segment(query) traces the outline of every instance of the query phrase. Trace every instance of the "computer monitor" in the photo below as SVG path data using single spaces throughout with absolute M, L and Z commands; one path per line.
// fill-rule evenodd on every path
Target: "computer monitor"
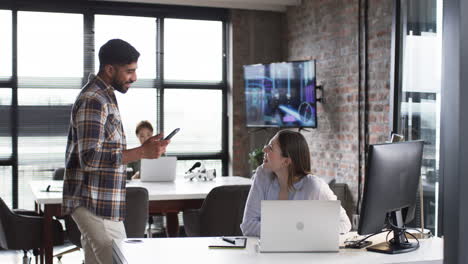
M 419 244 L 407 242 L 405 235 L 405 227 L 404 223 L 411 220 L 412 215 L 406 214 L 407 209 L 415 205 L 420 176 L 423 147 L 423 141 L 411 141 L 407 142 L 370 145 L 368 155 L 368 163 L 367 172 L 365 177 L 364 190 L 359 222 L 358 231 L 360 235 L 377 233 L 382 231 L 385 227 L 393 231 L 394 239 L 388 243 L 384 242 L 367 248 L 368 250 L 378 252 L 391 254 L 402 253 L 416 250 L 419 246 Z

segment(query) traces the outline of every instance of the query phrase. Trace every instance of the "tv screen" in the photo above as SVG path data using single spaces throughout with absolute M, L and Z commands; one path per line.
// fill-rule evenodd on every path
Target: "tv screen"
M 267 64 L 244 65 L 244 72 L 247 126 L 250 127 L 306 127 L 317 128 L 316 105 L 316 93 L 315 60 L 307 61 L 283 62 Z

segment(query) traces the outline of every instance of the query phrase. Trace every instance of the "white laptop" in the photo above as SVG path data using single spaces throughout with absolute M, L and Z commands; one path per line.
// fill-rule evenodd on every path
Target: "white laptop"
M 308 200 L 263 200 L 261 203 L 261 230 L 259 247 L 261 252 L 338 252 L 339 248 L 339 225 L 340 201 Z
M 176 169 L 177 157 L 162 157 L 155 159 L 141 159 L 140 174 L 140 178 L 142 182 L 155 182 L 174 181 L 176 177 Z

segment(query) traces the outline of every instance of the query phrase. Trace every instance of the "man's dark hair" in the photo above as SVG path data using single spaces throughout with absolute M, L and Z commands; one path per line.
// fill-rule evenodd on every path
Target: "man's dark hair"
M 119 39 L 111 39 L 100 48 L 99 52 L 100 70 L 102 70 L 105 65 L 124 65 L 133 63 L 138 61 L 140 54 L 134 47 L 127 42 L 123 40 Z

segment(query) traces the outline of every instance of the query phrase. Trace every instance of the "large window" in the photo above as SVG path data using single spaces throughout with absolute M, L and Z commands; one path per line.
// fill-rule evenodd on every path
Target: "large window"
M 12 90 L 9 88 L 4 88 L 0 87 L 0 159 L 6 159 L 11 157 L 12 151 L 11 125 L 11 118 L 10 110 L 11 112 Z
M 165 116 L 164 118 L 165 122 L 164 126 L 167 134 L 174 128 L 180 127 L 181 130 L 168 148 L 168 153 L 214 153 L 222 151 L 221 139 L 222 119 L 221 111 L 222 107 L 222 92 L 219 90 L 198 89 L 200 90 L 184 89 L 167 89 L 165 92 L 165 106 L 164 110 Z
M 145 119 L 153 124 L 155 131 L 167 133 L 180 126 L 181 131 L 173 140 L 166 154 L 178 156 L 177 170 L 180 176 L 197 161 L 204 161 L 207 168 L 216 168 L 218 176 L 227 171 L 227 159 L 225 119 L 226 86 L 225 71 L 224 13 L 212 9 L 214 14 L 184 7 L 165 8 L 161 13 L 156 5 L 152 13 L 146 4 L 144 9 L 122 4 L 109 4 L 109 11 L 101 4 L 90 4 L 81 11 L 77 8 L 49 6 L 54 9 L 49 11 L 42 6 L 39 11 L 34 11 L 34 7 L 19 11 L 0 10 L 0 33 L 3 37 L 0 46 L 0 135 L 0 166 L 0 196 L 11 205 L 30 209 L 34 205 L 29 185 L 31 181 L 51 179 L 54 169 L 64 166 L 65 152 L 71 108 L 82 86 L 86 83 L 89 73 L 97 73 L 99 69 L 98 51 L 103 44 L 112 38 L 121 38 L 133 45 L 141 54 L 138 64 L 137 75 L 138 80 L 126 94 L 116 93 L 123 124 L 127 137 L 127 148 L 133 148 L 140 144 L 135 134 L 136 123 Z M 197 19 L 191 17 L 183 18 L 187 15 L 195 15 Z M 10 114 L 13 108 L 15 115 Z
M 398 3 L 400 7 L 399 28 L 400 34 L 397 38 L 399 53 L 398 64 L 400 79 L 396 81 L 399 85 L 396 90 L 398 101 L 396 108 L 397 114 L 396 127 L 399 133 L 403 134 L 407 140 L 414 140 L 421 139 L 425 141 L 421 174 L 422 182 L 423 203 L 417 211 L 416 222 L 418 226 L 422 224 L 434 233 L 438 234 L 438 188 L 440 136 L 441 68 L 442 38 L 442 0 L 402 0 Z
M 138 64 L 137 74 L 139 79 L 155 79 L 157 74 L 156 69 L 156 37 L 157 33 L 156 28 L 156 18 L 148 17 L 120 16 L 110 15 L 95 15 L 95 59 L 96 71 L 99 67 L 98 54 L 99 48 L 110 39 L 119 38 L 128 42 L 134 46 L 140 53 Z
M 14 163 L 11 160 L 13 152 L 12 143 L 12 128 L 11 124 L 12 102 L 12 90 L 11 86 L 12 68 L 12 11 L 8 10 L 0 10 L 0 34 L 2 37 L 0 43 L 0 163 L 0 196 L 9 206 L 13 205 L 12 200 L 13 196 L 12 169 L 11 165 Z
M 12 26 L 12 12 L 8 10 L 0 10 L 0 34 L 2 37 L 2 41 L 0 41 L 0 58 L 2 58 L 0 61 L 0 79 L 10 78 L 12 74 Z
M 165 19 L 165 25 L 164 45 L 165 49 L 164 66 L 165 66 L 164 79 L 168 81 L 203 82 L 222 82 L 222 23 L 219 21 L 203 21 L 180 19 Z

